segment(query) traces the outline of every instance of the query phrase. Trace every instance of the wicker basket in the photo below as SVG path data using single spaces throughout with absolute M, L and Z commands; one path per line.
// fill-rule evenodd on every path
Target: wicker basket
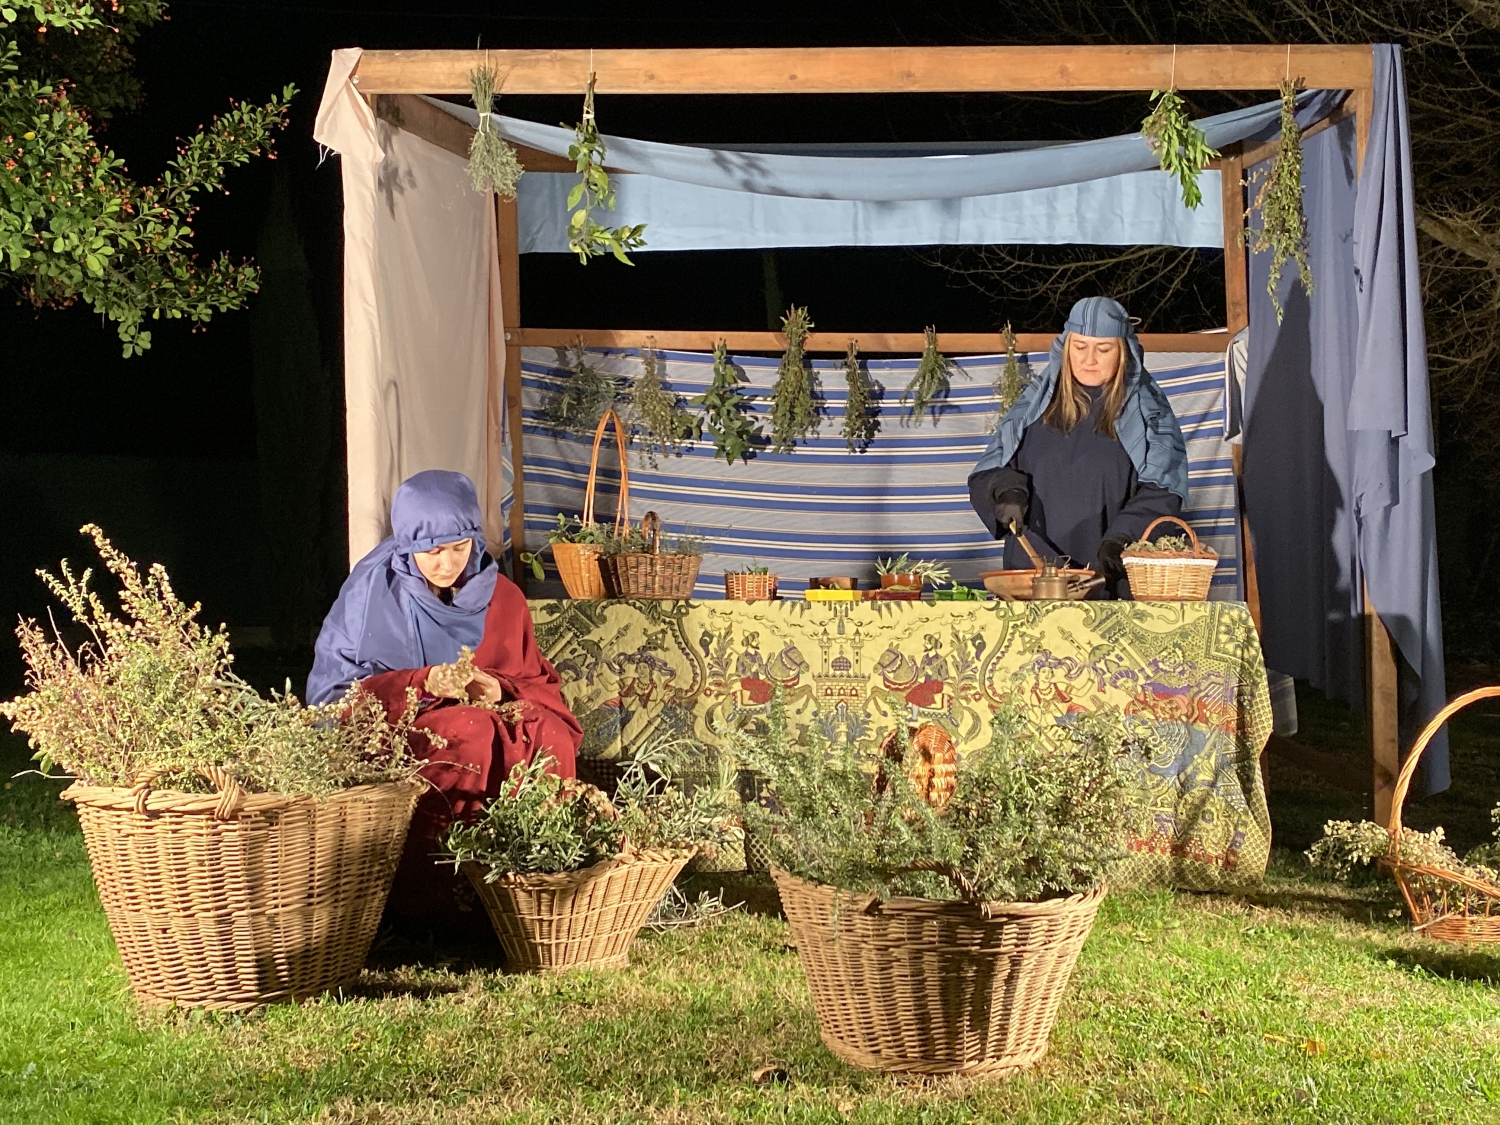
M 626 853 L 583 870 L 560 874 L 503 875 L 494 883 L 485 882 L 486 865 L 470 862 L 462 865 L 488 913 L 512 972 L 551 972 L 579 968 L 619 967 L 628 964 L 628 948 L 692 853 L 688 851 Z
M 726 597 L 731 600 L 767 600 L 776 598 L 778 594 L 778 576 L 774 574 L 766 574 L 743 572 L 725 572 Z
M 777 869 L 773 875 L 811 992 L 824 1043 L 840 1059 L 860 1067 L 919 1074 L 997 1075 L 1031 1066 L 1044 1056 L 1067 983 L 1106 890 L 1102 885 L 1085 894 L 1034 904 L 989 904 L 909 898 L 879 900 L 804 881 Z
M 660 519 L 654 511 L 645 513 L 641 526 L 648 543 L 648 550 L 606 555 L 600 561 L 611 596 L 619 598 L 687 600 L 691 598 L 702 559 L 699 555 L 677 554 L 661 554 L 660 549 Z
M 609 596 L 600 564 L 601 550 L 599 544 L 558 542 L 551 545 L 555 564 L 568 595 L 574 599 L 602 599 Z M 595 432 L 586 487 L 582 521 L 585 526 L 594 524 L 594 505 L 600 448 L 608 425 L 612 422 L 620 455 L 620 483 L 615 522 L 615 534 L 620 535 L 628 524 L 629 496 L 627 440 L 620 418 L 614 410 L 608 409 L 602 415 Z
M 1445 723 L 1460 710 L 1474 702 L 1489 698 L 1500 698 L 1500 686 L 1488 686 L 1472 690 L 1453 699 L 1431 719 L 1419 735 L 1403 765 L 1392 798 L 1389 851 L 1380 863 L 1394 875 L 1412 917 L 1416 931 L 1437 940 L 1456 943 L 1500 943 L 1500 886 L 1439 868 L 1402 861 L 1399 842 L 1402 831 L 1402 810 L 1407 793 L 1423 752 Z
M 1122 552 L 1122 561 L 1129 581 L 1131 596 L 1134 600 L 1161 601 L 1168 600 L 1201 601 L 1206 599 L 1219 558 L 1212 549 L 1201 545 L 1193 528 L 1177 516 L 1165 516 L 1156 518 L 1140 537 L 1145 540 L 1159 524 L 1171 520 L 1186 529 L 1192 548 L 1186 553 L 1142 552 L 1138 553 Z
M 149 789 L 157 774 L 143 774 L 133 788 L 72 785 L 61 796 L 76 805 L 100 898 L 136 998 L 144 1004 L 239 1010 L 314 995 L 358 977 L 375 933 L 422 784 L 412 781 L 359 786 L 321 798 L 247 793 L 219 769 L 202 771 L 220 790 L 216 796 Z

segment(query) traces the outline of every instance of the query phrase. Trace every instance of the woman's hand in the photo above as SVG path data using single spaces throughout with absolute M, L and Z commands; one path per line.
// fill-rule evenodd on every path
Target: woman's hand
M 481 701 L 491 703 L 500 703 L 503 699 L 504 693 L 502 685 L 495 677 L 481 670 L 476 668 L 471 679 L 466 687 L 467 699 L 475 701 Z
M 436 697 L 463 700 L 470 698 L 467 689 L 471 682 L 472 671 L 466 670 L 458 663 L 433 666 L 429 671 L 423 688 L 427 693 Z

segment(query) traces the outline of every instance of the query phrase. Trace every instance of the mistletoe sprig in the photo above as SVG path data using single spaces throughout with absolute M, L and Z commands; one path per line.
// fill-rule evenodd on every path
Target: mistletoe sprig
M 470 145 L 467 169 L 475 191 L 483 193 L 492 192 L 507 201 L 515 199 L 518 180 L 524 172 L 515 151 L 498 133 L 493 122 L 493 113 L 498 81 L 496 72 L 487 67 L 471 70 L 468 77 L 471 95 L 478 114 L 478 123 Z
M 1187 115 L 1185 102 L 1174 89 L 1152 91 L 1153 109 L 1142 124 L 1142 132 L 1151 149 L 1159 155 L 1160 169 L 1179 179 L 1184 205 L 1193 210 L 1202 204 L 1202 195 L 1198 180 L 1199 175 L 1220 153 L 1208 145 L 1204 134 Z
M 566 205 L 571 213 L 569 223 L 569 249 L 578 254 L 581 263 L 608 252 L 623 264 L 633 265 L 626 252 L 644 247 L 644 224 L 607 228 L 595 222 L 591 213 L 597 208 L 615 211 L 615 193 L 605 168 L 605 147 L 596 125 L 594 106 L 595 75 L 591 73 L 587 84 L 582 119 L 575 128 L 575 142 L 569 147 L 568 156 L 575 161 L 580 180 L 569 192 Z
M 798 440 L 803 440 L 817 428 L 816 376 L 806 363 L 805 344 L 813 326 L 806 309 L 793 306 L 782 319 L 782 330 L 788 343 L 779 365 L 777 379 L 772 391 L 772 447 L 775 452 L 791 452 Z
M 729 360 L 726 341 L 720 340 L 715 344 L 712 381 L 704 394 L 693 400 L 693 404 L 703 410 L 702 426 L 714 440 L 716 459 L 721 457 L 731 466 L 737 458 L 747 463 L 754 455 L 753 443 L 760 435 L 748 416 L 748 400 L 739 390 L 740 384 L 749 381 Z
M 857 340 L 850 339 L 843 364 L 848 394 L 843 425 L 843 433 L 849 453 L 863 453 L 872 442 L 879 425 L 871 391 L 871 378 L 860 364 Z
M 1286 261 L 1295 261 L 1304 292 L 1310 296 L 1313 291 L 1313 279 L 1308 254 L 1308 231 L 1303 202 L 1301 129 L 1295 117 L 1296 87 L 1290 80 L 1281 83 L 1280 133 L 1276 152 L 1269 170 L 1256 174 L 1261 184 L 1252 208 L 1261 211 L 1261 228 L 1249 230 L 1249 247 L 1254 252 L 1272 251 L 1272 260 L 1266 286 L 1279 324 L 1285 314 L 1277 290 Z

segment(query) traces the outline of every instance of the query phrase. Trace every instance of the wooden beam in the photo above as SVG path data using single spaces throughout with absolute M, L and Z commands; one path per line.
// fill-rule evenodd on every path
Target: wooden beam
M 467 123 L 415 95 L 405 94 L 379 94 L 370 100 L 377 117 L 455 155 L 467 158 L 474 131 Z M 575 172 L 576 164 L 568 159 L 525 146 L 512 144 L 520 162 L 527 171 L 552 172 Z M 613 174 L 621 174 L 618 169 L 608 169 Z
M 667 350 L 710 351 L 721 338 L 731 350 L 741 352 L 782 352 L 786 345 L 785 337 L 779 332 L 751 331 L 522 328 L 517 331 L 522 347 L 567 347 L 581 340 L 588 347 L 641 348 L 653 337 L 656 347 Z M 808 337 L 807 352 L 844 354 L 850 338 L 858 341 L 862 353 L 920 353 L 926 344 L 923 333 L 855 332 L 814 332 Z M 1141 334 L 1140 339 L 1145 351 L 1184 352 L 1221 352 L 1228 340 L 1222 331 L 1197 334 Z M 940 333 L 939 346 L 945 354 L 1004 354 L 1004 339 L 997 333 Z M 1021 333 L 1016 335 L 1019 349 L 1025 352 L 1045 352 L 1051 347 L 1055 333 Z
M 488 65 L 499 74 L 505 95 L 550 94 L 581 96 L 592 65 L 598 94 L 833 94 L 1098 91 L 1148 91 L 1173 85 L 1182 90 L 1275 90 L 1289 71 L 1311 88 L 1358 89 L 1372 85 L 1373 57 L 1369 45 L 1152 45 L 638 49 L 365 51 L 352 79 L 364 93 L 467 93 L 469 71 Z
M 1245 212 L 1242 159 L 1237 145 L 1229 148 L 1219 163 L 1221 189 L 1227 334 L 1231 338 L 1249 324 L 1248 293 L 1248 267 L 1244 234 Z
M 1389 821 L 1395 784 L 1401 765 L 1399 725 L 1399 677 L 1396 648 L 1392 639 L 1370 600 L 1367 588 L 1364 595 L 1365 673 L 1366 726 L 1373 767 L 1375 823 L 1386 825 Z
M 523 424 L 521 398 L 521 344 L 519 282 L 519 244 L 517 203 L 497 198 L 498 247 L 505 360 L 505 402 L 512 453 L 513 483 L 513 501 L 510 526 L 513 551 L 513 571 L 515 580 L 525 592 L 529 569 L 518 558 L 525 549 L 523 453 Z

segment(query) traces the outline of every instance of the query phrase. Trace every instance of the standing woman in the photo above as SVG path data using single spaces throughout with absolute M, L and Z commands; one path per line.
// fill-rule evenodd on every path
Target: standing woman
M 415 690 L 421 707 L 411 752 L 429 762 L 420 772 L 432 785 L 418 803 L 389 903 L 393 912 L 430 919 L 453 913 L 453 869 L 434 864 L 438 836 L 454 821 L 474 814 L 495 794 L 513 766 L 543 752 L 555 758 L 557 772 L 572 777 L 583 731 L 561 696 L 558 675 L 537 647 L 527 600 L 486 552 L 476 491 L 466 475 L 431 469 L 412 476 L 398 488 L 390 510 L 393 533 L 356 564 L 321 628 L 306 691 L 310 703 L 337 701 L 355 680 L 379 698 L 394 719 L 407 706 L 407 689 Z M 520 720 L 510 721 L 497 712 L 471 703 L 522 702 Z M 473 650 L 472 671 L 455 668 L 462 646 Z M 441 737 L 443 747 L 428 741 L 425 730 Z
M 994 537 L 1006 537 L 1005 568 L 1026 569 L 1033 565 L 1010 529 L 1027 530 L 1033 546 L 1045 560 L 1091 567 L 1106 578 L 1105 591 L 1113 598 L 1128 593 L 1120 551 L 1160 515 L 1179 515 L 1188 493 L 1186 450 L 1181 430 L 1164 393 L 1144 366 L 1144 354 L 1125 308 L 1112 298 L 1092 297 L 1077 301 L 1053 345 L 1047 370 L 1027 385 L 1000 423 L 968 480 L 972 506 Z

